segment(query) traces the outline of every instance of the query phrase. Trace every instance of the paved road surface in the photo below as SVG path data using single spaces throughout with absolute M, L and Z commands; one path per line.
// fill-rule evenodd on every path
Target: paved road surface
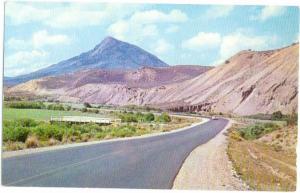
M 2 184 L 8 186 L 34 186 L 57 187 L 91 187 L 114 188 L 136 188 L 167 189 L 171 188 L 174 180 L 184 160 L 195 147 L 206 142 L 212 138 L 223 129 L 227 126 L 228 121 L 224 119 L 213 120 L 186 130 L 165 135 L 122 141 L 118 141 L 106 143 L 75 147 L 32 154 L 2 159 Z

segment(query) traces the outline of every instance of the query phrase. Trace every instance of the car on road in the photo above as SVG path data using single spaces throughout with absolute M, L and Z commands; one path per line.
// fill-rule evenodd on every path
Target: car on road
M 213 115 L 211 119 L 213 120 L 217 120 L 218 118 L 214 116 Z

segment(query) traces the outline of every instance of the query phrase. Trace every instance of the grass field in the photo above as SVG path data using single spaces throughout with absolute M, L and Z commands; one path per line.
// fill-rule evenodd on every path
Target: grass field
M 160 115 L 155 115 L 151 113 L 114 112 L 102 111 L 101 110 L 97 113 L 74 111 L 66 111 L 43 109 L 23 109 L 9 108 L 5 107 L 3 110 L 3 150 L 6 151 L 21 150 L 21 149 L 41 147 L 64 144 L 71 143 L 92 141 L 109 139 L 144 135 L 145 134 L 170 131 L 174 129 L 181 128 L 192 124 L 201 120 L 198 118 L 188 118 L 170 117 L 167 113 L 163 113 Z M 49 123 L 51 116 L 83 116 L 120 118 L 123 122 L 115 122 L 109 125 L 100 125 L 92 123 L 81 124 L 59 123 Z
M 4 108 L 3 111 L 3 120 L 12 120 L 25 118 L 29 118 L 40 121 L 46 121 L 50 120 L 51 116 L 85 116 L 104 117 L 108 117 L 109 115 L 102 113 L 97 114 L 89 113 L 85 113 L 78 111 L 60 111 L 56 110 L 38 109 L 18 109 L 8 108 Z

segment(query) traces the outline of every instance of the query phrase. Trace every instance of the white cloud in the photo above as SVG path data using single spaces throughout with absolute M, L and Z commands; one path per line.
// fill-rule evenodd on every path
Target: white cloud
M 234 6 L 230 5 L 225 5 L 219 6 L 213 5 L 215 6 L 211 6 L 211 8 L 210 8 L 206 11 L 204 15 L 206 17 L 204 18 L 209 18 L 214 19 L 228 16 L 233 10 L 234 8 Z
M 179 10 L 174 9 L 167 13 L 156 10 L 137 11 L 126 20 L 124 19 L 119 20 L 113 23 L 108 27 L 107 31 L 110 35 L 122 40 L 127 41 L 134 43 L 138 43 L 142 41 L 146 38 L 149 41 L 157 40 L 159 37 L 159 30 L 157 25 L 161 23 L 178 23 L 186 21 L 188 18 L 185 13 Z
M 12 49 L 16 50 L 33 49 L 41 48 L 50 45 L 52 46 L 64 44 L 69 44 L 71 41 L 69 37 L 65 35 L 61 34 L 52 34 L 54 35 L 49 34 L 46 30 L 42 30 L 34 33 L 30 39 L 26 40 L 12 38 L 7 41 L 7 46 Z
M 36 7 L 27 4 L 14 2 L 6 2 L 5 7 L 5 16 L 11 18 L 11 23 L 17 25 L 35 21 L 42 21 L 50 17 L 51 15 L 51 10 L 35 8 Z
M 214 33 L 208 32 L 210 33 L 200 32 L 195 36 L 187 40 L 183 41 L 182 46 L 183 48 L 187 48 L 192 50 L 209 49 L 215 48 L 219 46 L 221 42 L 221 35 L 218 33 Z
M 118 21 L 112 24 L 108 27 L 108 32 L 112 34 L 113 34 L 113 36 L 119 39 L 123 39 L 125 38 L 125 34 L 129 31 L 129 26 L 128 22 L 124 21 L 125 20 L 121 20 L 119 21 Z
M 10 19 L 9 22 L 10 24 L 17 25 L 24 24 L 32 22 L 39 22 L 47 26 L 58 28 L 77 28 L 87 26 L 93 26 L 100 25 L 106 23 L 113 22 L 113 20 L 117 20 L 129 15 L 135 11 L 140 9 L 144 7 L 143 5 L 126 5 L 126 9 L 120 4 L 91 3 L 72 3 L 63 5 L 59 3 L 59 6 L 50 3 L 48 6 L 42 6 L 42 4 L 34 3 L 27 4 L 20 2 L 7 2 L 5 8 L 6 16 Z
M 70 43 L 70 39 L 68 36 L 60 34 L 49 34 L 46 30 L 42 30 L 33 34 L 31 38 L 25 40 L 13 38 L 7 40 L 6 44 L 9 49 L 13 52 L 5 56 L 5 76 L 14 76 L 30 72 L 38 69 L 45 66 L 45 64 L 49 64 L 49 53 L 44 50 L 47 46 L 61 46 L 61 44 L 66 44 Z
M 49 45 L 55 45 L 66 44 L 70 43 L 70 39 L 68 36 L 60 34 L 54 35 L 50 35 L 46 30 L 42 30 L 33 34 L 32 39 L 32 43 L 34 48 L 38 48 Z
M 27 73 L 45 66 L 47 60 L 49 55 L 47 52 L 39 50 L 33 50 L 31 51 L 22 51 L 16 52 L 4 58 L 5 77 L 6 76 L 14 76 L 19 75 L 25 73 Z
M 11 39 L 7 40 L 6 44 L 8 47 L 9 48 L 16 50 L 20 50 L 27 49 L 28 47 L 28 42 L 27 42 L 24 40 L 13 38 L 9 38 Z
M 168 42 L 164 39 L 159 39 L 156 43 L 155 47 L 154 48 L 154 52 L 158 54 L 164 54 L 168 52 L 174 48 L 173 45 Z
M 121 20 L 114 23 L 109 26 L 107 32 L 112 36 L 124 41 L 128 41 L 132 43 L 136 43 L 141 41 L 145 38 L 156 38 L 159 34 L 157 26 L 153 24 L 143 25 L 136 23 L 131 22 L 129 21 Z
M 278 6 L 266 6 L 262 9 L 261 13 L 258 14 L 260 15 L 252 16 L 252 19 L 256 20 L 265 21 L 273 17 L 275 17 L 280 16 L 284 14 L 286 10 L 286 7 Z
M 223 37 L 222 40 L 220 48 L 220 58 L 217 63 L 220 63 L 224 61 L 238 52 L 242 50 L 252 49 L 253 50 L 263 50 L 268 48 L 272 45 L 277 42 L 277 37 L 275 36 L 267 36 L 247 35 L 239 32 L 235 32 L 237 33 L 230 34 Z
M 98 25 L 105 21 L 106 17 L 106 15 L 105 11 L 93 10 L 86 10 L 82 9 L 78 6 L 70 6 L 70 7 L 61 12 L 57 15 L 52 17 L 45 21 L 46 24 L 52 27 L 60 28 L 64 28 L 89 26 Z
M 156 10 L 146 10 L 148 11 L 143 11 L 137 12 L 133 14 L 130 20 L 135 23 L 145 24 L 154 23 L 166 23 L 164 22 L 172 23 L 176 23 L 185 22 L 188 18 L 186 15 L 186 14 L 179 10 L 172 10 L 168 13 L 166 13 Z
M 182 42 L 182 48 L 198 51 L 201 53 L 205 50 L 212 50 L 219 54 L 219 59 L 213 63 L 218 64 L 223 62 L 230 57 L 242 50 L 252 49 L 253 50 L 264 50 L 270 48 L 278 42 L 278 36 L 263 36 L 255 35 L 251 34 L 249 30 L 245 29 L 238 29 L 236 32 L 229 34 L 223 36 L 217 33 L 210 32 L 204 33 L 206 32 L 200 32 L 195 36 Z

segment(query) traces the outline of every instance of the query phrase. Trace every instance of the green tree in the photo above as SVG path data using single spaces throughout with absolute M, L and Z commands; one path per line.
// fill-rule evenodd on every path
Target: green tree
M 92 108 L 92 107 L 88 102 L 84 102 L 84 107 L 87 108 Z
M 155 117 L 153 113 L 149 113 L 145 114 L 145 120 L 148 122 L 150 122 L 155 120 Z
M 275 120 L 279 120 L 283 118 L 283 115 L 281 111 L 277 111 L 273 113 L 272 114 L 272 119 Z

